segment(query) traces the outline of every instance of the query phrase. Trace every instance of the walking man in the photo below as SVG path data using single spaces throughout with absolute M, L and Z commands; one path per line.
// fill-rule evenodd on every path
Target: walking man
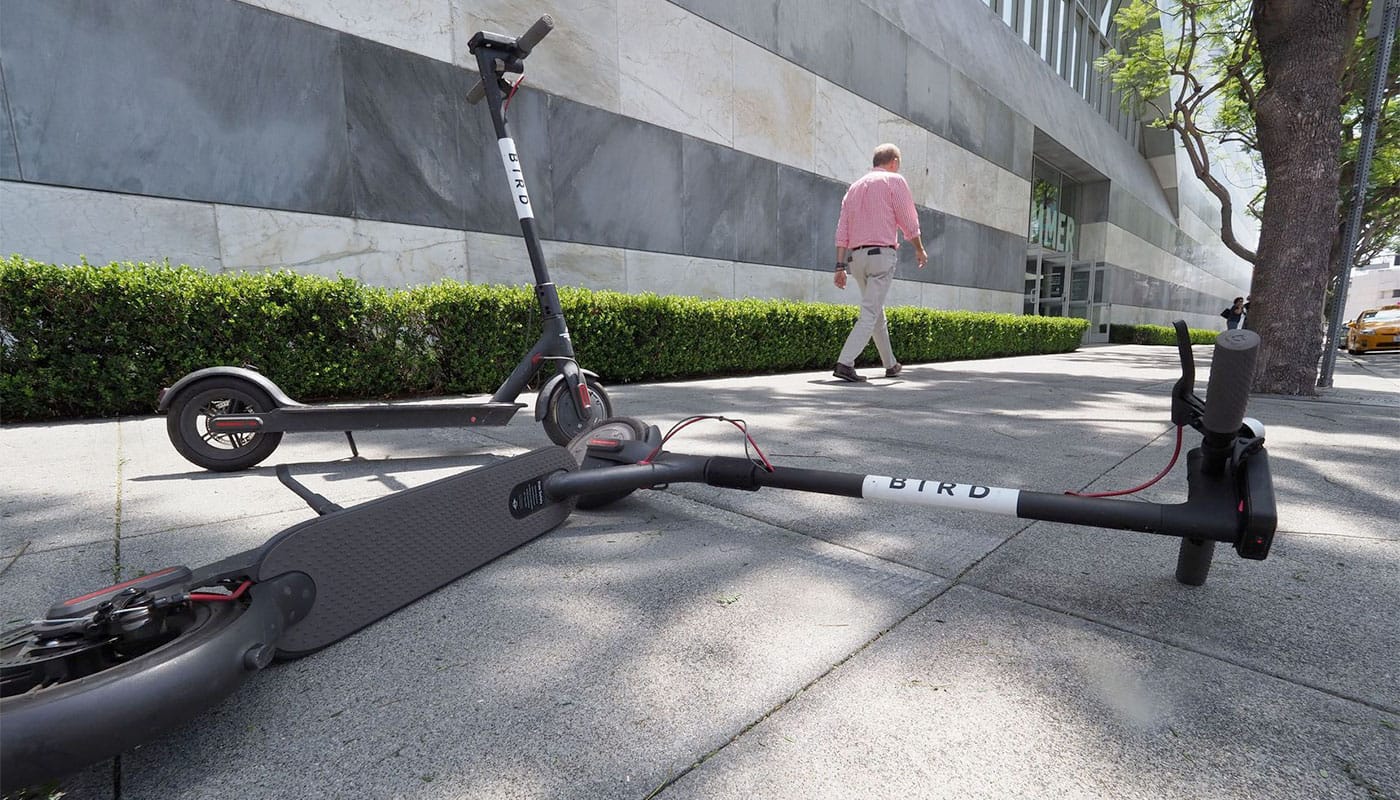
M 859 317 L 842 348 L 833 375 L 846 381 L 857 382 L 867 380 L 854 370 L 854 361 L 873 337 L 887 377 L 896 377 L 903 367 L 895 358 L 890 344 L 884 305 L 893 281 L 897 260 L 898 232 L 915 247 L 918 268 L 924 269 L 928 257 L 921 241 L 919 222 L 911 192 L 905 179 L 899 173 L 901 152 L 894 144 L 881 144 L 874 151 L 871 171 L 851 185 L 844 196 L 835 238 L 836 254 L 835 287 L 846 289 L 848 274 L 853 275 L 861 292 Z

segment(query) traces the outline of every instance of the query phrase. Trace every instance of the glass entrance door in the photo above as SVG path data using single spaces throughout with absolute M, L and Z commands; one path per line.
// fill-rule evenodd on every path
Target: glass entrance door
M 1066 285 L 1068 277 L 1068 257 L 1060 254 L 1045 253 L 1041 256 L 1039 268 L 1038 307 L 1037 313 L 1044 316 L 1066 316 Z
M 1109 305 L 1106 301 L 1106 271 L 1102 263 L 1088 261 L 1072 262 L 1070 269 L 1070 284 L 1067 311 L 1068 316 L 1086 319 L 1090 324 L 1083 337 L 1084 343 L 1104 343 L 1109 341 Z

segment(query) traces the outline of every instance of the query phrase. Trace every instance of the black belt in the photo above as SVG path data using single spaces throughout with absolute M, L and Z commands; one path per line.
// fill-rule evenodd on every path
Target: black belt
M 892 246 L 886 245 L 864 245 L 853 248 L 853 251 L 858 251 L 862 250 L 867 251 L 867 255 L 879 255 L 882 249 L 896 249 Z

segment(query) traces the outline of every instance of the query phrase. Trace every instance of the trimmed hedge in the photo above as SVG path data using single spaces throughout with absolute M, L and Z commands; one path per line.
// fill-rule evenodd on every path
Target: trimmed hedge
M 1176 346 L 1176 331 L 1172 326 L 1150 325 L 1128 325 L 1112 324 L 1110 328 L 1109 337 L 1111 343 L 1120 344 L 1161 345 Z M 1192 344 L 1201 345 L 1213 345 L 1220 331 L 1188 328 L 1188 333 Z
M 538 338 L 538 310 L 531 287 L 490 287 L 449 282 L 405 290 L 376 289 L 347 278 L 332 279 L 281 272 L 212 274 L 200 269 L 139 263 L 57 266 L 13 256 L 0 262 L 0 417 L 8 421 L 153 412 L 158 390 L 198 367 L 252 364 L 299 400 L 493 392 Z M 855 306 L 775 300 L 705 300 L 688 297 L 625 294 L 561 287 L 560 294 L 581 364 L 611 383 L 829 368 L 859 312 Z M 911 363 L 1073 351 L 1088 323 L 1079 319 L 894 307 L 887 310 L 892 342 L 901 359 Z M 858 363 L 879 362 L 871 345 Z

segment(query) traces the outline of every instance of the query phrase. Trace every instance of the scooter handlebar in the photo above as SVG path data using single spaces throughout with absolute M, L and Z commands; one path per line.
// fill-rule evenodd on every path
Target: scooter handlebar
M 503 48 L 508 52 L 513 51 L 510 60 L 517 66 L 548 33 L 552 31 L 555 25 L 551 15 L 545 14 L 540 17 L 528 30 L 511 44 L 509 40 L 498 36 L 479 33 L 472 40 L 473 53 L 479 39 L 484 39 L 498 48 Z M 483 99 L 486 93 L 485 76 L 483 76 L 466 96 L 467 103 L 474 105 Z
M 555 24 L 550 14 L 544 14 L 517 40 L 516 46 L 522 58 L 528 55 L 541 40 L 553 30 Z
M 1257 333 L 1244 329 L 1233 329 L 1221 333 L 1216 340 L 1201 425 L 1209 433 L 1233 437 L 1239 430 L 1245 415 L 1260 339 Z
M 468 94 L 466 99 L 469 104 L 474 105 L 479 102 L 484 98 L 486 89 L 484 81 L 479 80 Z

